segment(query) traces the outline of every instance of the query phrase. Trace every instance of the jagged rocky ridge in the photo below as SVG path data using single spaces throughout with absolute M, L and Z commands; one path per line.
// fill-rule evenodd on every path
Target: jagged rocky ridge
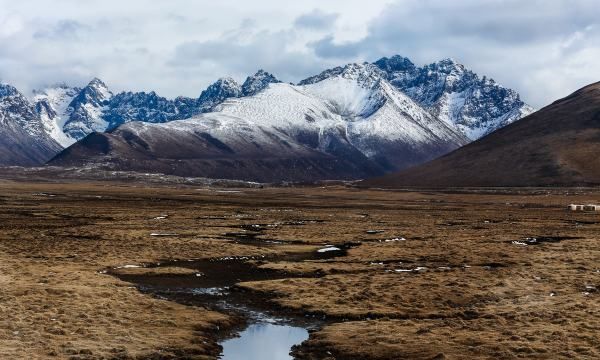
M 211 85 L 196 98 L 181 97 L 171 100 L 160 96 L 153 92 L 124 92 L 114 95 L 102 81 L 96 78 L 83 88 L 72 88 L 63 84 L 43 90 L 34 92 L 34 101 L 52 137 L 61 144 L 66 147 L 94 132 L 105 132 L 131 121 L 139 121 L 151 123 L 161 123 L 189 118 L 197 114 L 212 111 L 214 107 L 229 98 L 251 96 L 263 90 L 268 84 L 281 82 L 272 75 L 260 69 L 256 74 L 247 78 L 242 86 L 230 78 L 221 78 Z
M 533 112 L 532 108 L 523 102 L 515 91 L 503 87 L 490 78 L 480 77 L 452 59 L 447 59 L 418 68 L 408 59 L 397 55 L 390 58 L 383 58 L 375 62 L 381 76 L 432 114 L 458 129 L 470 139 L 475 140 L 515 121 Z M 82 89 L 70 88 L 75 92 L 68 106 L 53 103 L 51 95 L 46 100 L 43 95 L 47 91 L 56 93 L 56 88 L 38 92 L 36 102 L 45 101 L 56 114 L 52 136 L 65 147 L 95 131 L 109 131 L 122 124 L 132 121 L 159 123 L 189 118 L 195 115 L 213 111 L 217 105 L 228 99 L 255 95 L 272 83 L 281 83 L 276 77 L 261 69 L 255 74 L 247 78 L 242 85 L 230 78 L 221 78 L 211 85 L 196 98 L 179 97 L 173 100 L 158 96 L 155 92 L 125 92 L 113 96 L 104 83 L 96 78 Z M 302 81 L 298 85 L 308 85 L 339 74 L 346 67 L 336 67 Z
M 456 127 L 471 139 L 475 140 L 532 113 L 534 109 L 522 101 L 518 93 L 513 90 L 502 87 L 492 79 L 485 77 L 480 77 L 452 59 L 445 59 L 438 62 L 421 67 L 415 66 L 409 59 L 399 56 L 388 58 L 382 58 L 374 63 L 386 74 L 386 78 L 395 86 L 437 117 Z

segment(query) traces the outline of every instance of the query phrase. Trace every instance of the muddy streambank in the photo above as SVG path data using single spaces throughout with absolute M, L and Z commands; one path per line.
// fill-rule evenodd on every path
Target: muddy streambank
M 269 256 L 233 256 L 203 259 L 161 261 L 153 264 L 135 265 L 126 265 L 106 270 L 108 274 L 115 276 L 121 280 L 135 284 L 141 292 L 189 306 L 196 306 L 227 313 L 233 320 L 233 327 L 217 329 L 214 340 L 220 344 L 215 349 L 213 356 L 226 359 L 244 358 L 249 360 L 262 358 L 263 354 L 254 356 L 250 353 L 268 350 L 273 359 L 293 358 L 288 354 L 309 337 L 309 333 L 318 329 L 330 321 L 321 314 L 308 314 L 283 308 L 271 301 L 272 297 L 267 293 L 249 290 L 235 285 L 242 282 L 276 280 L 291 278 L 320 277 L 324 274 L 314 273 L 301 274 L 260 267 L 264 264 L 282 262 L 324 261 L 347 256 L 347 250 L 358 245 L 354 243 L 326 244 L 318 248 Z M 280 243 L 269 240 L 263 241 L 252 235 L 239 237 L 235 241 L 260 246 L 275 247 Z

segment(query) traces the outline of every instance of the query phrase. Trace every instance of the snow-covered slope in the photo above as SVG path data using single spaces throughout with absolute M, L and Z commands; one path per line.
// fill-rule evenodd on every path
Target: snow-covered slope
M 410 97 L 437 117 L 460 130 L 472 140 L 476 140 L 533 112 L 533 108 L 523 102 L 515 91 L 501 86 L 492 79 L 485 77 L 480 77 L 452 59 L 447 59 L 422 67 L 416 67 L 409 59 L 399 56 L 388 58 L 383 58 L 373 63 L 385 73 L 388 80 L 396 87 Z
M 340 73 L 311 84 L 305 82 L 304 89 L 322 100 L 333 108 L 333 112 L 341 117 L 347 127 L 347 132 L 351 140 L 366 154 L 376 154 L 379 149 L 370 147 L 366 140 L 373 137 L 388 141 L 399 141 L 416 146 L 420 144 L 450 142 L 462 143 L 465 139 L 450 126 L 438 120 L 408 97 L 396 89 L 384 79 L 376 67 L 369 64 L 349 64 Z
M 299 86 L 273 82 L 264 90 L 254 96 L 224 101 L 215 111 L 238 118 L 245 119 L 265 128 L 275 128 L 288 134 L 301 143 L 331 154 L 358 153 L 377 162 L 386 170 L 401 168 L 429 159 L 466 143 L 467 139 L 451 127 L 434 117 L 388 83 L 375 66 L 368 64 L 350 64 L 334 72 L 328 71 L 312 81 L 305 81 Z
M 45 131 L 63 147 L 67 147 L 76 141 L 76 139 L 71 138 L 64 133 L 63 129 L 66 122 L 68 121 L 73 109 L 69 107 L 74 98 L 81 92 L 81 88 L 75 88 L 62 84 L 61 84 L 41 90 L 34 91 L 33 101 L 44 125 Z

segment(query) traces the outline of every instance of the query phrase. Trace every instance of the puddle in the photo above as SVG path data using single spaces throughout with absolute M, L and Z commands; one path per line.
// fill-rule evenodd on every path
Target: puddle
M 299 344 L 308 339 L 309 335 L 307 329 L 288 325 L 280 325 L 268 323 L 258 323 L 250 325 L 247 329 L 239 333 L 239 337 L 227 340 L 221 343 L 223 351 L 220 359 L 227 360 L 275 360 L 294 359 L 289 353 L 294 345 Z
M 383 233 L 386 231 L 384 230 L 368 230 L 367 229 L 366 234 L 370 234 L 370 235 Z
M 551 237 L 546 236 L 542 237 L 528 237 L 523 240 L 519 240 L 511 241 L 512 244 L 522 246 L 531 246 L 540 245 L 544 243 L 558 243 L 565 240 L 575 240 L 582 239 L 581 237 L 563 236 L 559 236 Z

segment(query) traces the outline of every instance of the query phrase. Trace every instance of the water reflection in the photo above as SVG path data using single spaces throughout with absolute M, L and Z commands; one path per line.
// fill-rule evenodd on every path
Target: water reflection
M 308 339 L 309 335 L 307 330 L 303 328 L 265 323 L 251 324 L 247 329 L 240 333 L 240 337 L 227 340 L 221 344 L 224 350 L 221 359 L 228 360 L 278 360 L 293 359 L 289 354 L 290 350 L 293 345 L 299 344 Z

